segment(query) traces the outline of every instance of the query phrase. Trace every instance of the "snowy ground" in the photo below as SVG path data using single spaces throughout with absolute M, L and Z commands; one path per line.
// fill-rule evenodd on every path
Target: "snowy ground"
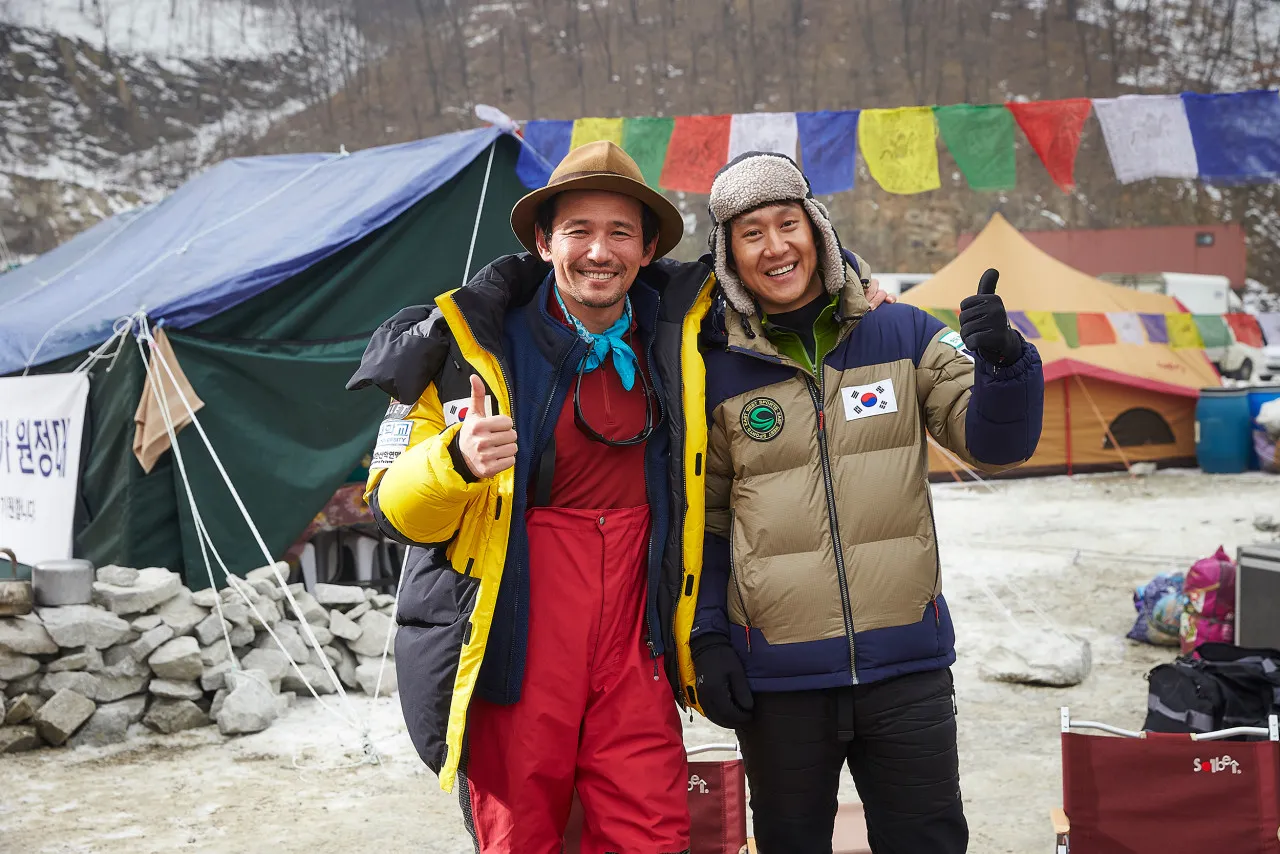
M 1280 479 L 1263 475 L 1210 477 L 1190 472 L 1170 472 L 1135 480 L 1123 475 L 1002 482 L 991 487 L 946 485 L 934 488 L 946 591 L 957 621 L 962 780 L 975 854 L 1049 850 L 1048 810 L 1059 803 L 1058 707 L 1069 704 L 1078 714 L 1132 728 L 1140 726 L 1145 711 L 1145 672 L 1174 653 L 1124 641 L 1133 618 L 1131 588 L 1157 572 L 1183 568 L 1196 557 L 1268 537 L 1255 531 L 1250 521 L 1260 513 L 1280 514 Z M 265 733 L 226 741 L 212 727 L 171 737 L 146 736 L 112 748 L 43 751 L 0 759 L 0 850 L 31 852 L 256 852 L 321 854 L 362 850 L 448 854 L 471 852 L 453 796 L 439 792 L 434 777 L 419 764 L 404 732 L 396 700 L 354 700 L 385 759 L 379 767 L 360 763 L 359 743 L 312 701 L 297 706 Z M 1031 626 L 1042 622 L 1031 602 L 1063 628 L 1091 639 L 1095 671 L 1082 685 L 1065 690 L 984 683 L 976 672 L 983 647 L 1014 621 Z M 726 740 L 729 735 L 700 720 L 686 726 L 690 745 Z M 857 799 L 848 779 L 841 797 Z

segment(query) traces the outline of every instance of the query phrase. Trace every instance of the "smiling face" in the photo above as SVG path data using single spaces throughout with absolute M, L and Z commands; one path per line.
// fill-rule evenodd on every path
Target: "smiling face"
M 643 237 L 643 204 L 636 199 L 617 193 L 593 190 L 563 192 L 555 197 L 549 235 L 539 228 L 535 236 L 541 258 L 553 265 L 559 290 L 567 308 L 593 332 L 601 332 L 621 316 L 624 298 L 640 269 L 653 259 L 657 244 L 656 237 L 646 246 Z
M 812 224 L 800 203 L 786 202 L 766 206 L 738 216 L 730 222 L 730 243 L 733 267 L 746 288 L 755 296 L 766 313 L 776 314 L 804 307 L 823 292 L 823 284 L 818 274 L 817 246 Z

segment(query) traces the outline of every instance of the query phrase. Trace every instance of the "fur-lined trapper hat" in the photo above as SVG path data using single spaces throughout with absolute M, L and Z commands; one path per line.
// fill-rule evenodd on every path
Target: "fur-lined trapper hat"
M 708 208 L 712 222 L 709 245 L 714 261 L 715 274 L 730 304 L 745 317 L 757 312 L 755 298 L 728 264 L 729 224 L 734 217 L 767 204 L 781 202 L 796 202 L 802 205 L 815 231 L 818 255 L 818 270 L 827 291 L 832 294 L 839 293 L 846 281 L 845 264 L 839 243 L 826 208 L 814 199 L 807 179 L 796 163 L 785 155 L 767 152 L 747 152 L 734 159 L 718 172 L 712 186 Z

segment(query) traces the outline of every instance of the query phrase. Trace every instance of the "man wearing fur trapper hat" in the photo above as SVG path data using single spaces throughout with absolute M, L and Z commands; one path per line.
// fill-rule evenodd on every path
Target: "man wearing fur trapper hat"
M 862 285 L 870 277 L 866 263 L 844 249 L 796 163 L 784 156 L 755 152 L 734 159 L 716 177 L 710 197 L 712 259 L 719 292 L 707 283 L 693 301 L 706 377 L 686 366 L 686 398 L 705 383 L 706 436 L 690 426 L 684 451 L 699 475 L 705 442 L 705 510 L 686 508 L 676 632 L 683 697 L 717 724 L 736 728 L 747 767 L 757 843 L 761 854 L 830 852 L 841 765 L 848 765 L 863 801 L 872 850 L 880 854 L 952 854 L 966 850 L 968 833 L 961 803 L 953 696 L 954 632 L 942 585 L 928 481 L 927 434 L 970 465 L 991 473 L 1015 466 L 1033 456 L 1042 424 L 1043 378 L 1038 352 L 1010 326 L 990 270 L 961 307 L 959 334 L 912 305 L 887 304 L 870 314 Z

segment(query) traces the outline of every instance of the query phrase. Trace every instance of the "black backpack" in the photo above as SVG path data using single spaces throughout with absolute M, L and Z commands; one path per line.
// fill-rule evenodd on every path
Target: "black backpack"
M 1147 676 L 1149 684 L 1148 711 L 1143 729 L 1148 731 L 1174 733 L 1199 733 L 1239 726 L 1266 727 L 1269 714 L 1280 714 L 1280 651 L 1272 649 L 1249 649 L 1222 643 L 1204 643 L 1190 654 L 1179 657 L 1173 663 L 1156 666 Z

